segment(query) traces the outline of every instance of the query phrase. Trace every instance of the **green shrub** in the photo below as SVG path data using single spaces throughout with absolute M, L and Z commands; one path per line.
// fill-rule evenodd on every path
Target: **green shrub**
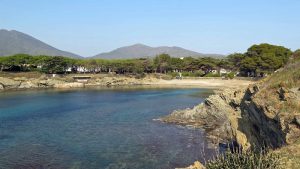
M 221 76 L 217 73 L 213 74 L 215 73 L 208 73 L 207 75 L 206 73 L 204 77 L 219 77 Z
M 167 74 L 173 78 L 176 78 L 174 77 L 179 76 L 179 73 L 177 72 L 168 72 Z
M 224 154 L 218 156 L 211 160 L 207 161 L 205 165 L 207 169 L 278 169 L 279 167 L 280 162 L 279 160 L 279 156 L 275 155 L 272 153 L 263 152 L 259 152 L 247 151 L 248 152 L 244 152 L 234 153 L 228 152 Z
M 193 73 L 191 72 L 182 72 L 182 76 L 185 77 L 193 77 Z
M 185 77 L 200 77 L 204 75 L 204 72 L 200 70 L 193 72 L 182 72 L 182 76 Z
M 231 72 L 225 76 L 228 77 L 226 78 L 233 79 L 235 75 L 233 72 Z
M 195 71 L 194 74 L 195 77 L 200 77 L 204 75 L 205 73 L 201 70 L 197 70 L 199 71 Z

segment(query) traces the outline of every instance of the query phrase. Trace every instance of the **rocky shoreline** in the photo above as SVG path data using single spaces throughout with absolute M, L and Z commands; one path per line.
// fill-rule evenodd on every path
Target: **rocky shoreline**
M 218 146 L 226 144 L 238 146 L 240 151 L 249 150 L 258 150 L 267 149 L 279 155 L 280 157 L 280 167 L 283 168 L 299 169 L 300 151 L 299 152 L 300 143 L 300 83 L 299 62 L 291 62 L 282 69 L 256 83 L 252 84 L 245 88 L 231 89 L 227 89 L 210 96 L 202 103 L 191 109 L 179 110 L 175 111 L 167 116 L 160 118 L 162 122 L 186 126 L 194 126 L 205 130 L 212 145 Z M 201 169 L 205 167 L 197 162 L 186 169 Z
M 235 141 L 245 149 L 257 147 L 266 147 L 277 148 L 287 144 L 291 144 L 300 138 L 300 110 L 297 112 L 279 112 L 275 105 L 270 105 L 262 95 L 263 89 L 260 89 L 261 86 L 257 85 L 250 85 L 248 88 L 235 90 L 231 89 L 227 89 L 218 94 L 212 95 L 199 105 L 198 105 L 191 109 L 177 110 L 165 117 L 159 119 L 164 122 L 187 126 L 192 126 L 204 129 L 207 132 L 209 140 L 216 145 L 220 143 L 227 143 Z M 280 102 L 300 104 L 300 90 L 297 88 L 292 89 L 280 88 L 273 95 L 278 98 L 278 104 L 285 104 Z M 269 97 L 274 97 L 270 95 Z
M 96 78 L 92 78 L 87 82 L 85 83 L 81 82 L 77 82 L 70 78 L 51 78 L 43 76 L 39 78 L 32 78 L 18 77 L 12 78 L 4 77 L 0 77 L 0 90 L 19 89 L 27 89 L 48 88 L 59 88 L 63 89 L 72 88 L 82 88 L 90 86 L 114 86 L 135 85 L 144 85 L 152 82 L 156 80 L 148 78 L 146 79 L 139 79 L 127 77 L 108 77 Z
M 27 89 L 50 88 L 74 88 L 95 87 L 99 86 L 103 87 L 124 86 L 135 86 L 142 85 L 162 87 L 182 87 L 205 88 L 220 88 L 224 87 L 231 88 L 237 87 L 246 86 L 254 82 L 250 79 L 246 80 L 235 79 L 231 80 L 226 80 L 219 78 L 218 79 L 214 78 L 183 79 L 181 80 L 175 79 L 171 79 L 162 75 L 149 74 L 141 78 L 137 78 L 133 76 L 116 75 L 102 74 L 91 74 L 83 75 L 90 78 L 85 82 L 78 82 L 72 77 L 80 75 L 66 75 L 59 77 L 50 77 L 44 74 L 38 75 L 34 75 L 34 77 L 30 77 L 30 75 L 24 75 L 12 74 L 10 75 L 0 76 L 0 90 L 21 89 Z

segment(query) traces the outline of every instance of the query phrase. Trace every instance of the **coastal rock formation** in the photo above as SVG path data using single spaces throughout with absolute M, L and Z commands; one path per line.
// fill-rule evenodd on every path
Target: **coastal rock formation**
M 84 87 L 84 84 L 83 83 L 71 82 L 66 82 L 66 81 L 49 78 L 44 79 L 44 78 L 33 79 L 29 79 L 24 77 L 13 78 L 6 78 L 0 77 L 0 89 L 21 89 L 40 88 L 80 88 Z
M 253 84 L 242 90 L 226 90 L 220 93 L 211 96 L 205 100 L 205 102 L 191 109 L 175 111 L 170 115 L 161 118 L 161 122 L 174 123 L 181 125 L 190 125 L 204 129 L 215 145 L 222 145 L 226 144 L 239 146 L 240 150 L 267 148 L 273 148 L 283 159 L 280 165 L 284 168 L 299 168 L 299 164 L 300 154 L 298 149 L 300 145 L 300 62 L 291 62 L 279 71 L 255 84 Z
M 107 87 L 114 86 L 135 85 L 141 85 L 150 83 L 155 81 L 154 79 L 149 77 L 141 79 L 137 79 L 133 77 L 118 76 L 114 77 L 106 76 L 108 77 L 93 77 L 86 83 L 74 82 L 73 78 L 68 76 L 57 78 L 50 77 L 46 77 L 45 75 L 40 76 L 42 77 L 36 78 L 30 78 L 22 77 L 8 78 L 0 77 L 0 89 L 20 89 L 41 88 L 82 88 L 86 86 L 109 86 Z
M 20 89 L 27 89 L 34 88 L 38 88 L 38 85 L 37 84 L 30 81 L 25 81 L 21 82 L 21 84 L 17 87 Z
M 1 86 L 5 89 L 16 88 L 18 88 L 19 84 L 20 86 L 21 81 L 19 81 L 13 80 L 8 78 L 0 77 L 0 82 Z
M 241 117 L 241 112 L 239 111 L 239 107 L 242 101 L 244 92 L 243 90 L 238 90 L 236 91 L 228 89 L 221 93 L 209 96 L 204 102 L 196 106 L 192 109 L 190 109 L 175 111 L 172 114 L 162 118 L 161 119 L 163 122 L 172 123 L 183 125 L 190 125 L 204 129 L 207 133 L 208 136 L 213 143 L 217 144 L 221 142 L 227 142 L 233 140 L 237 135 L 237 119 Z
M 245 149 L 252 147 L 262 147 L 266 146 L 275 148 L 287 144 L 291 144 L 300 138 L 300 102 L 299 91 L 293 89 L 279 88 L 278 93 L 276 90 L 270 91 L 262 85 L 257 84 L 249 86 L 246 90 L 226 90 L 219 94 L 213 95 L 206 99 L 205 102 L 191 109 L 175 111 L 172 114 L 162 118 L 161 120 L 168 123 L 173 123 L 183 125 L 190 125 L 204 129 L 205 129 L 212 142 L 217 144 L 221 142 L 224 143 L 234 141 L 238 142 Z M 287 109 L 286 105 L 295 106 L 289 109 Z

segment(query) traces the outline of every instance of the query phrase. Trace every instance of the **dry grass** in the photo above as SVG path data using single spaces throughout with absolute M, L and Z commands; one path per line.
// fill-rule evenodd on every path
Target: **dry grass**
M 287 101 L 282 101 L 279 96 L 278 92 L 281 87 L 288 89 L 293 89 L 298 90 L 299 87 L 300 89 L 300 61 L 294 61 L 294 60 L 284 68 L 281 70 L 275 73 L 271 76 L 267 78 L 262 80 L 260 83 L 261 89 L 259 93 L 254 97 L 259 98 L 259 101 L 264 103 L 266 105 L 270 105 L 275 108 L 276 114 L 278 114 L 283 117 L 287 117 L 296 114 L 300 114 L 300 108 L 299 95 L 298 98 L 292 98 L 285 100 Z
M 300 59 L 299 61 L 295 61 L 293 60 L 284 68 L 275 73 L 271 76 L 263 80 L 264 84 L 264 87 L 268 89 L 272 89 L 280 87 L 292 88 L 295 87 L 300 87 Z
M 37 72 L 0 72 L 0 77 L 14 78 L 18 77 L 33 78 L 38 78 L 43 75 L 41 74 L 43 73 Z
M 279 149 L 273 152 L 281 157 L 280 166 L 281 168 L 292 169 L 300 169 L 300 140 L 297 140 L 299 141 L 293 144 Z

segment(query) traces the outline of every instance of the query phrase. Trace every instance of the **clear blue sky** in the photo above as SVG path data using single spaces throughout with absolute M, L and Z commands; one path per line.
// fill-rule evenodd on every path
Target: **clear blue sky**
M 146 0 L 26 0 L 0 0 L 0 28 L 5 29 L 14 29 L 31 35 L 51 45 L 60 49 L 70 51 L 85 56 L 89 56 L 108 51 L 123 46 L 138 43 L 142 43 L 152 46 L 159 46 L 163 45 L 172 46 L 178 46 L 204 53 L 216 53 L 227 54 L 235 52 L 244 52 L 251 44 L 266 42 L 285 46 L 294 50 L 300 47 L 300 0 Z

